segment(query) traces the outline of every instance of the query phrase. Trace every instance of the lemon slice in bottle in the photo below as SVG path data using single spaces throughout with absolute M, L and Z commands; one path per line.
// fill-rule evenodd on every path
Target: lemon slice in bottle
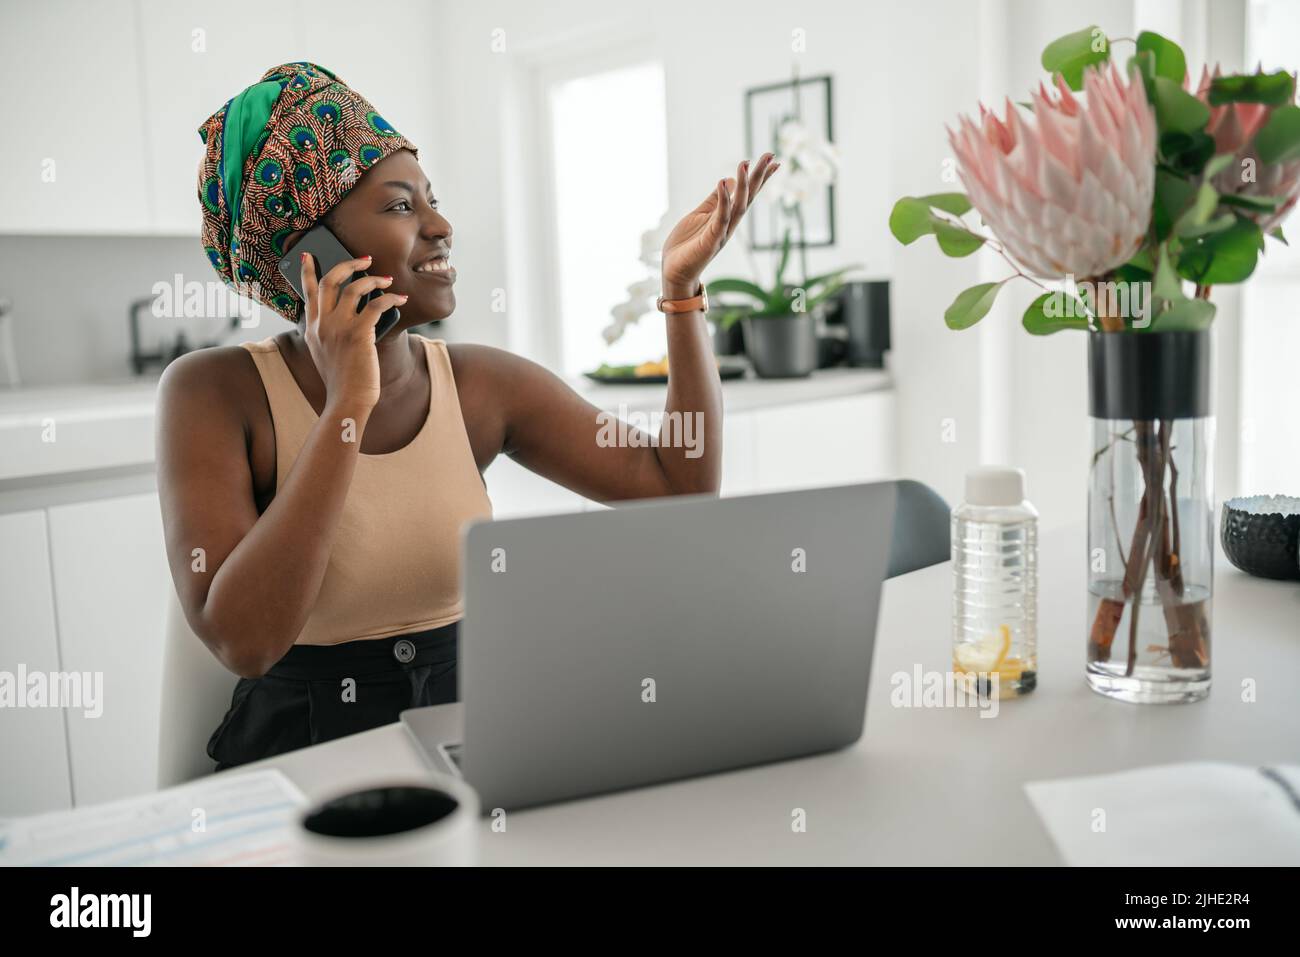
M 1010 649 L 1011 641 L 1011 634 L 1008 626 L 1002 624 L 999 635 L 988 635 L 975 642 L 958 644 L 954 650 L 954 661 L 959 669 L 966 672 L 989 673 L 999 670 Z

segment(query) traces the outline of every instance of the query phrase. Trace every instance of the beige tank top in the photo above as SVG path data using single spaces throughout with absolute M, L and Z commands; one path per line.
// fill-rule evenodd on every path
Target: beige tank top
M 460 593 L 460 546 L 463 527 L 473 520 L 492 517 L 491 505 L 467 436 L 446 343 L 412 334 L 423 346 L 431 382 L 430 406 L 423 427 L 409 444 L 389 454 L 359 454 L 318 600 L 296 644 L 329 645 L 360 639 L 378 638 L 439 627 L 462 618 L 464 601 Z M 274 423 L 277 463 L 276 487 L 278 492 L 319 417 L 297 385 L 273 338 L 243 344 L 254 360 L 267 395 Z

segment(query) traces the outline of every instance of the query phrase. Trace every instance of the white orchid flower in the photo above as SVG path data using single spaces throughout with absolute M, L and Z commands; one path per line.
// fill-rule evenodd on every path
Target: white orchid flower
M 777 135 L 778 156 L 782 159 L 782 165 L 772 177 L 771 191 L 774 198 L 787 210 L 800 206 L 837 179 L 841 164 L 838 147 L 814 133 L 798 120 L 788 119 L 779 127 Z

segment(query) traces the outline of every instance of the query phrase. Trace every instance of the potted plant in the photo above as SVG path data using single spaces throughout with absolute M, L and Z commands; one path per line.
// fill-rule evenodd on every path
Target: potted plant
M 1021 320 L 1032 335 L 1077 329 L 1088 336 L 1090 414 L 1094 420 L 1088 508 L 1089 611 L 1086 676 L 1094 691 L 1126 701 L 1159 702 L 1198 700 L 1209 694 L 1213 544 L 1209 378 L 1213 286 L 1243 282 L 1252 274 L 1267 237 L 1285 243 L 1279 225 L 1300 197 L 1300 118 L 1294 75 L 1283 72 L 1230 75 L 1204 72 L 1194 91 L 1189 85 L 1184 53 L 1175 43 L 1151 31 L 1122 42 L 1091 26 L 1047 45 L 1040 61 L 1054 79 L 1051 93 L 1042 83 L 1023 109 L 1008 103 L 1003 118 L 981 107 L 978 121 L 963 116 L 949 135 L 966 192 L 902 198 L 891 211 L 890 230 L 905 245 L 932 234 L 945 255 L 962 257 L 988 246 L 1009 262 L 1009 277 L 963 290 L 944 314 L 949 328 L 966 329 L 982 319 L 1007 281 L 1021 277 L 1042 288 Z M 1112 58 L 1112 46 L 1133 45 L 1122 70 Z M 989 232 L 975 228 L 964 217 L 975 209 Z
M 806 377 L 817 368 L 818 352 L 815 319 L 819 307 L 842 287 L 844 275 L 856 267 L 850 266 L 807 278 L 799 285 L 786 282 L 785 277 L 792 250 L 791 229 L 784 232 L 773 282 L 767 288 L 747 279 L 724 277 L 707 283 L 709 297 L 720 302 L 718 325 L 724 331 L 739 325 L 743 330 L 745 350 L 758 375 L 767 378 Z
M 803 377 L 818 368 L 817 318 L 824 302 L 841 289 L 844 275 L 856 267 L 850 266 L 810 277 L 808 273 L 804 223 L 804 204 L 835 181 L 840 164 L 837 148 L 827 139 L 813 132 L 802 120 L 797 110 L 777 125 L 772 148 L 781 164 L 769 187 L 784 228 L 771 283 L 732 277 L 720 278 L 707 284 L 709 296 L 719 303 L 716 336 L 725 336 L 735 329 L 743 330 L 744 350 L 759 377 L 772 378 Z M 787 282 L 787 272 L 793 249 L 799 252 L 800 282 Z M 755 277 L 758 269 L 750 258 Z

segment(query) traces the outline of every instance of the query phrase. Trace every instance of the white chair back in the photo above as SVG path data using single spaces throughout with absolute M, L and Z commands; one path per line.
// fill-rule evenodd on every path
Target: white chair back
M 206 752 L 207 742 L 229 708 L 238 676 L 228 671 L 213 655 L 188 625 L 174 587 L 169 587 L 164 626 L 164 642 L 159 733 L 158 788 L 170 787 L 210 773 L 216 768 Z

